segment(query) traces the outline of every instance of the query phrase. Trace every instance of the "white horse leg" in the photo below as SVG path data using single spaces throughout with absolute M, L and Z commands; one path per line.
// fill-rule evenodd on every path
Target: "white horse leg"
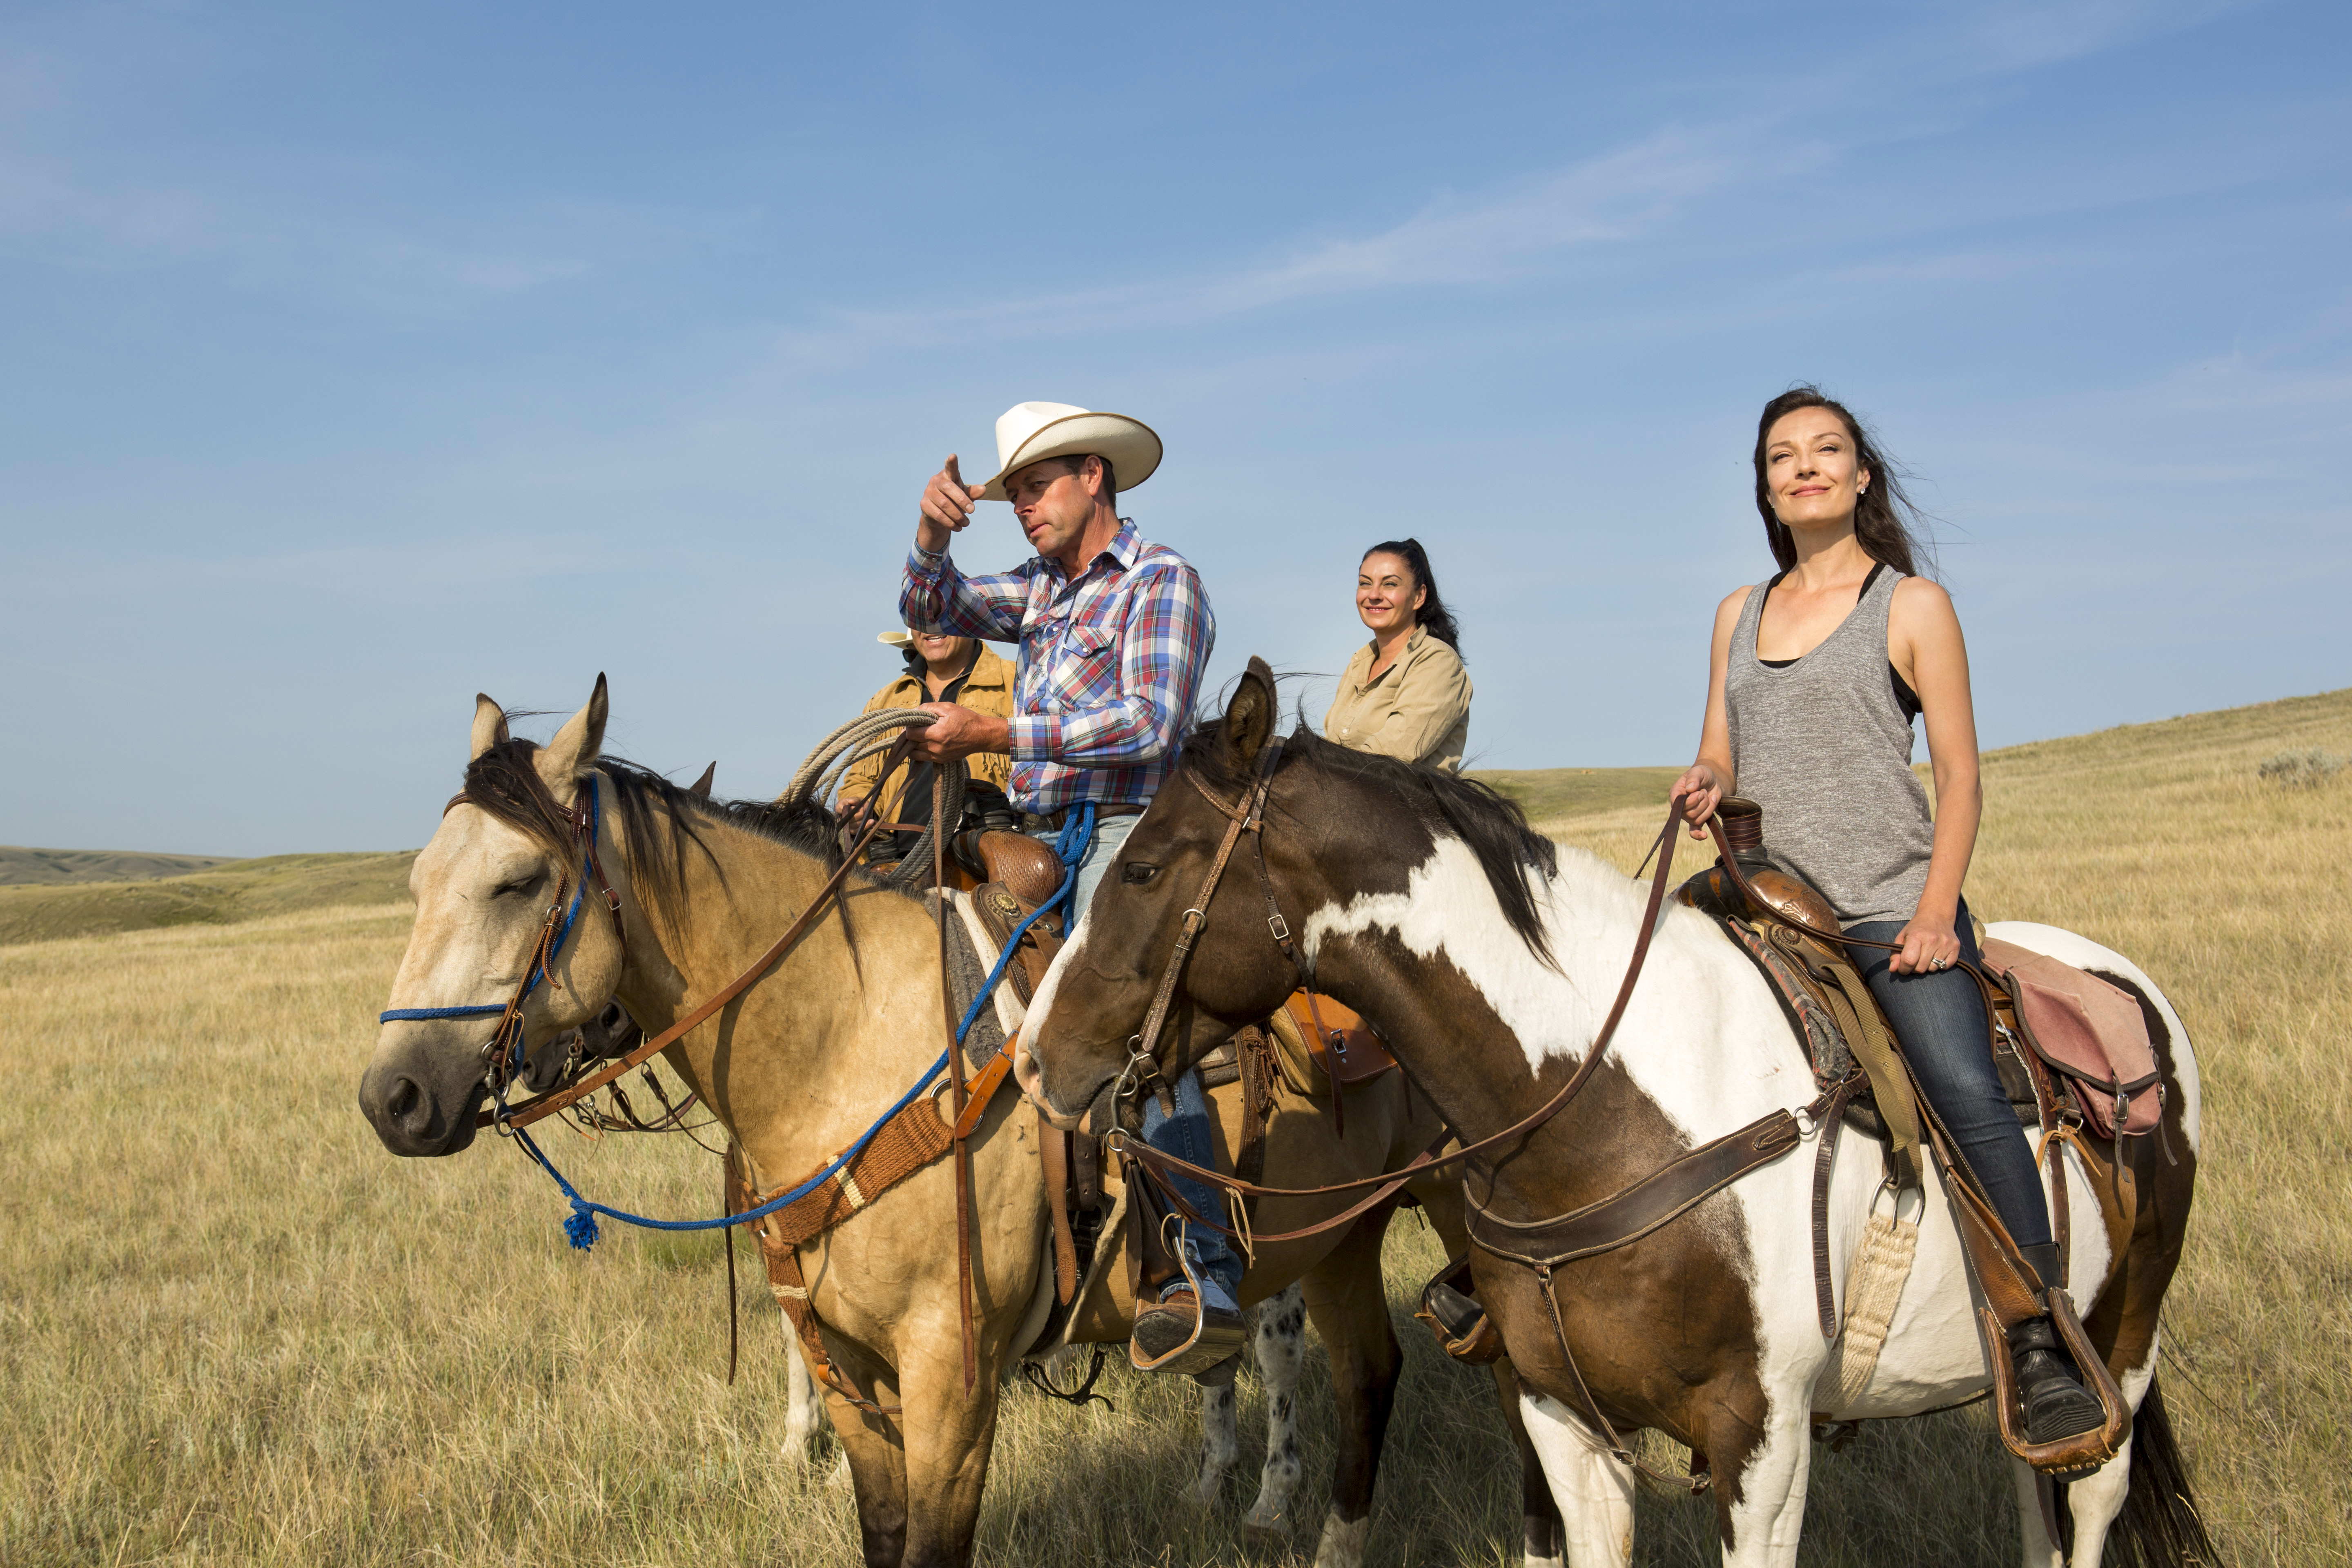
M 783 1335 L 787 1350 L 786 1379 L 789 1397 L 785 1441 L 779 1451 L 787 1461 L 808 1464 L 817 1458 L 821 1439 L 830 1425 L 825 1401 L 806 1364 L 797 1333 L 787 1318 Z M 848 1457 L 845 1448 L 840 1449 L 829 1480 L 839 1485 L 848 1481 Z
M 1204 1508 L 1216 1504 L 1237 1459 L 1237 1382 L 1202 1390 L 1201 1420 L 1202 1450 L 1199 1472 L 1187 1492 L 1191 1501 Z
M 1728 1510 L 1732 1542 L 1722 1555 L 1726 1568 L 1795 1568 L 1809 1484 L 1811 1452 L 1808 1394 L 1812 1382 L 1811 1375 L 1792 1388 L 1785 1388 L 1772 1400 L 1763 1438 L 1748 1454 L 1739 1477 L 1741 1500 Z
M 1328 1515 L 1320 1537 L 1313 1568 L 1362 1568 L 1371 1517 L 1368 1512 L 1363 1518 L 1351 1521 L 1341 1521 L 1336 1514 Z
M 1547 1395 L 1526 1394 L 1520 1398 L 1523 1419 L 1562 1519 L 1566 1561 L 1573 1568 L 1627 1568 L 1631 1562 L 1634 1522 L 1634 1473 L 1612 1455 L 1584 1420 Z
M 2011 1460 L 2011 1471 L 2017 1500 L 2021 1542 L 2021 1561 L 2024 1568 L 2065 1568 L 2056 1543 L 2051 1538 L 2043 1521 L 2036 1471 L 2021 1461 Z
M 2092 1475 L 2068 1486 L 2065 1501 L 2074 1524 L 2073 1568 L 2099 1568 L 2107 1534 L 2123 1508 L 2128 1492 L 2133 1452 L 2133 1440 L 2128 1434 L 2116 1456 Z M 2127 1406 L 2137 1413 L 2154 1378 L 2158 1356 L 2158 1339 L 2152 1337 L 2145 1362 L 2116 1380 Z
M 1292 1521 L 1293 1501 L 1304 1472 L 1297 1442 L 1296 1394 L 1304 1362 L 1305 1312 L 1302 1284 L 1295 1283 L 1259 1306 L 1254 1346 L 1266 1400 L 1266 1449 L 1258 1494 L 1244 1521 L 1245 1531 L 1255 1534 L 1286 1534 Z

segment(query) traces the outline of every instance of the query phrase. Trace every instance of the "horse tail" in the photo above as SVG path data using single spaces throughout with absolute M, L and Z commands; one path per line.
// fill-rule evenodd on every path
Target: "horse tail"
M 2126 1497 L 2109 1540 L 2110 1561 L 2124 1568 L 2214 1568 L 2222 1561 L 2210 1538 L 2191 1493 L 2182 1455 L 2172 1429 L 2158 1381 L 2153 1377 L 2135 1415 Z

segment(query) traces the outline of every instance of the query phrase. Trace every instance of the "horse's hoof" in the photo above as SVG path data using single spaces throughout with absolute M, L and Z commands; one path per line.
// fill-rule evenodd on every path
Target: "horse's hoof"
M 1244 1547 L 1253 1552 L 1270 1552 L 1286 1549 L 1289 1542 L 1289 1531 L 1278 1527 L 1251 1523 L 1245 1525 L 1243 1531 Z

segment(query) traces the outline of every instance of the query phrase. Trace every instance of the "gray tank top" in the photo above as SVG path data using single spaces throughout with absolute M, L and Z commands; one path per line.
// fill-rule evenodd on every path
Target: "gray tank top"
M 1751 588 L 1730 642 L 1724 691 L 1738 792 L 1763 806 L 1765 845 L 1774 863 L 1819 889 L 1847 927 L 1866 921 L 1911 920 L 1924 888 L 1933 847 L 1933 826 L 1926 790 L 1911 767 L 1914 737 L 1909 717 L 1897 704 L 1888 668 L 1887 630 L 1892 596 L 1904 574 L 1886 567 L 1876 572 L 1846 619 L 1819 647 L 1783 668 L 1759 661 L 1756 640 L 1768 585 Z

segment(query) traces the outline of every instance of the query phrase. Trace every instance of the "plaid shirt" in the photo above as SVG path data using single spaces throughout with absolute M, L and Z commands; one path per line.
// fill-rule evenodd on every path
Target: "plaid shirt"
M 1131 520 L 1122 520 L 1118 534 L 1073 583 L 1057 562 L 1036 556 L 1009 573 L 973 577 L 961 575 L 949 556 L 914 550 L 908 559 L 899 607 L 910 628 L 1019 644 L 1011 731 L 1011 796 L 1018 808 L 1044 815 L 1086 799 L 1102 804 L 1149 803 L 1165 778 L 1214 641 L 1214 618 L 1197 572 L 1175 551 L 1140 539 Z

